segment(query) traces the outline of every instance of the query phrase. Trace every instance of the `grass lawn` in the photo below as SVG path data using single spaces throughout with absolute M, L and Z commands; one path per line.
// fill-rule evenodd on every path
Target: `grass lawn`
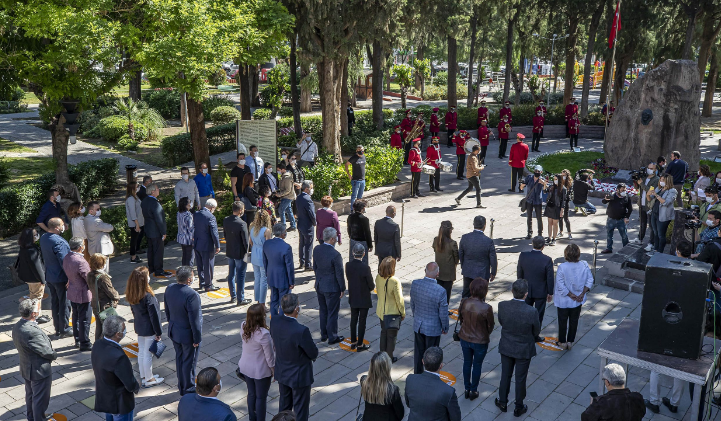
M 51 157 L 35 157 L 31 158 L 3 158 L 3 161 L 8 165 L 11 175 L 8 183 L 11 184 L 19 183 L 27 180 L 35 178 L 43 174 L 54 171 L 54 163 Z
M 4 139 L 0 137 L 0 152 L 13 153 L 37 153 L 37 151 L 14 142 Z
M 592 152 L 586 151 L 584 152 L 551 154 L 553 155 L 544 156 L 538 159 L 537 163 L 542 166 L 545 170 L 555 174 L 560 172 L 564 169 L 568 169 L 572 175 L 577 171 L 584 168 L 591 168 L 593 161 L 604 156 L 603 152 Z
M 128 157 L 159 167 L 164 168 L 168 168 L 167 160 L 163 157 L 161 147 L 161 140 L 144 142 L 140 144 L 138 151 L 133 152 L 116 149 L 114 148 L 118 145 L 114 142 L 106 141 L 102 139 L 83 138 L 79 136 L 79 139 L 83 141 Z

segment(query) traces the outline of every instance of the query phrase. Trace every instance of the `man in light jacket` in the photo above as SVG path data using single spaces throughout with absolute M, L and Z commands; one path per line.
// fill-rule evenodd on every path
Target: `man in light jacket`
M 176 185 L 174 191 L 174 195 L 177 206 L 181 197 L 187 197 L 191 202 L 191 208 L 200 208 L 200 195 L 196 184 L 194 180 L 190 179 L 189 174 L 189 169 L 186 167 L 181 167 L 181 178 Z
M 111 239 L 109 233 L 113 231 L 114 227 L 110 224 L 104 222 L 100 219 L 101 211 L 99 203 L 95 201 L 91 201 L 88 205 L 88 214 L 84 219 L 85 229 L 88 240 L 88 253 L 91 255 L 98 253 L 103 254 L 106 258 L 113 253 L 114 247 Z M 106 259 L 105 273 L 109 273 L 109 259 Z

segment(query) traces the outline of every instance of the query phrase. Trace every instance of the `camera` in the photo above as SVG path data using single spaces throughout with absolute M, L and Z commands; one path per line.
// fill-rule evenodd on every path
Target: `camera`
M 686 222 L 685 220 L 684 227 L 687 229 L 697 229 L 704 225 L 702 222 L 697 219 L 700 217 L 700 209 L 697 205 L 693 205 L 689 211 L 684 211 Z
M 646 169 L 646 167 L 642 167 L 639 169 L 630 171 L 632 181 L 637 181 L 641 180 L 647 176 Z

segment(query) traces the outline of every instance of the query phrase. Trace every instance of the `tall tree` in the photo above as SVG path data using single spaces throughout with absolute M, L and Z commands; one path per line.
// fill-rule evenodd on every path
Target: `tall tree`
M 514 29 L 521 11 L 521 3 L 514 0 L 507 2 L 508 7 L 507 16 L 508 16 L 507 21 L 505 66 L 506 66 L 505 75 L 503 97 L 504 102 L 508 100 L 510 91 L 510 86 L 512 77 L 511 74 L 513 70 L 513 49 Z M 514 5 L 511 3 L 517 3 Z
M 702 117 L 711 117 L 713 108 L 713 99 L 719 77 L 719 69 L 721 58 L 721 54 L 719 54 L 719 46 L 717 43 L 712 49 L 709 72 L 706 87 L 702 111 Z
M 565 63 L 564 86 L 564 92 L 563 103 L 567 104 L 573 96 L 575 67 L 577 50 L 577 43 L 579 35 L 579 26 L 582 18 L 586 12 L 587 5 L 591 2 L 584 0 L 571 0 L 566 2 L 565 13 L 567 32 L 568 36 L 565 41 Z
M 479 11 L 477 7 L 473 7 L 473 14 L 470 21 L 470 49 L 468 61 L 467 99 L 466 102 L 466 107 L 471 107 L 475 96 L 475 92 L 473 80 L 473 76 L 475 53 L 477 37 Z M 480 71 L 477 76 L 480 78 Z
M 691 53 L 693 45 L 693 36 L 697 18 L 701 12 L 701 6 L 702 0 L 688 0 L 679 2 L 680 3 L 688 19 L 686 33 L 682 55 L 682 59 L 687 60 L 691 58 Z
M 604 9 L 606 4 L 606 0 L 596 0 L 596 6 L 588 26 L 588 39 L 586 47 L 586 53 L 584 65 L 584 72 L 582 82 L 582 90 L 581 109 L 580 111 L 581 117 L 586 117 L 588 113 L 588 109 L 590 89 L 590 74 L 593 63 L 593 54 L 595 49 L 595 45 L 597 30 L 600 24 Z
M 715 44 L 721 30 L 721 5 L 717 2 L 705 1 L 702 10 L 703 14 L 702 27 L 698 60 L 699 74 L 702 81 L 704 77 L 709 55 L 712 47 Z

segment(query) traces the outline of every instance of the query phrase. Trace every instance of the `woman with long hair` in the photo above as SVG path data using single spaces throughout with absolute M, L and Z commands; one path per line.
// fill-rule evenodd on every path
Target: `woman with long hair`
M 74 237 L 83 238 L 85 247 L 83 253 L 85 260 L 89 262 L 89 257 L 87 235 L 85 230 L 84 217 L 86 210 L 84 206 L 80 202 L 76 202 L 69 205 L 67 213 L 71 221 L 72 236 Z
M 562 177 L 562 185 L 566 190 L 567 194 L 564 202 L 562 219 L 563 221 L 559 222 L 559 229 L 558 238 L 563 237 L 563 223 L 565 223 L 567 230 L 569 240 L 572 239 L 571 229 L 569 217 L 569 203 L 571 202 L 573 194 L 573 179 L 569 170 L 564 168 L 561 173 Z
M 253 304 L 248 308 L 246 319 L 241 325 L 242 354 L 238 363 L 238 371 L 244 375 L 248 393 L 247 402 L 249 413 L 249 419 L 257 421 L 264 421 L 266 416 L 266 404 L 268 393 L 274 373 L 275 361 L 275 350 L 266 321 L 266 307 L 261 304 Z
M 178 231 L 176 241 L 181 245 L 182 253 L 182 266 L 192 266 L 194 259 L 193 241 L 194 235 L 194 224 L 192 208 L 192 201 L 185 197 L 181 197 L 178 203 L 177 220 Z
M 647 193 L 647 202 L 654 199 L 651 215 L 651 224 L 654 234 L 654 249 L 658 252 L 663 253 L 666 243 L 666 234 L 669 224 L 674 218 L 674 203 L 678 193 L 673 184 L 673 175 L 665 174 L 660 177 L 658 189 Z
M 554 304 L 558 311 L 559 334 L 557 344 L 562 349 L 571 349 L 575 340 L 582 305 L 586 300 L 586 294 L 593 285 L 594 279 L 588 264 L 584 261 L 580 261 L 580 248 L 575 244 L 569 244 L 564 251 L 564 257 L 566 261 L 558 266 L 556 277 L 556 283 L 554 295 Z
M 127 223 L 130 231 L 130 258 L 131 263 L 141 263 L 142 261 L 136 254 L 139 249 L 144 233 L 144 219 L 141 207 L 141 200 L 137 197 L 138 183 L 134 181 L 127 184 L 126 189 L 126 193 L 125 206 Z
M 709 166 L 703 164 L 699 166 L 698 174 L 698 178 L 690 192 L 691 200 L 694 203 L 700 205 L 705 199 L 705 189 L 715 181 L 711 179 L 712 174 Z
M 40 236 L 35 228 L 25 228 L 21 233 L 18 239 L 19 252 L 17 260 L 17 273 L 20 280 L 28 285 L 29 291 L 28 298 L 37 300 L 39 301 L 43 299 L 46 284 L 45 269 L 40 248 L 34 243 L 40 240 Z M 50 317 L 40 314 L 36 321 L 39 324 L 50 322 Z
M 567 192 L 566 188 L 563 185 L 563 179 L 561 174 L 556 174 L 553 179 L 553 184 L 549 189 L 545 214 L 548 219 L 548 229 L 549 235 L 546 239 L 547 244 L 551 246 L 555 246 L 555 242 L 558 230 L 559 221 L 563 217 L 564 213 L 563 205 L 566 200 Z
M 259 194 L 255 189 L 255 185 L 254 178 L 252 173 L 248 173 L 243 176 L 242 185 L 242 191 L 243 197 L 247 198 L 249 203 L 253 205 L 257 209 L 259 198 Z M 249 210 L 248 206 L 245 206 L 245 219 L 247 224 L 250 224 L 254 221 L 255 217 L 256 210 Z
M 251 263 L 253 267 L 254 279 L 254 296 L 258 304 L 265 305 L 267 293 L 267 281 L 263 259 L 263 247 L 266 240 L 272 239 L 272 225 L 270 215 L 266 212 L 255 212 L 255 218 L 249 228 L 249 232 L 251 251 Z
M 405 317 L 405 312 L 404 301 L 401 282 L 395 276 L 396 259 L 390 256 L 383 259 L 380 265 L 378 274 L 375 281 L 377 296 L 377 308 L 376 313 L 380 320 L 381 329 L 379 350 L 387 352 L 393 362 L 397 362 L 397 357 L 392 356 L 395 348 L 398 331 L 398 329 L 391 329 L 384 325 L 384 319 L 385 315 L 400 315 L 403 321 Z
M 452 291 L 452 286 L 456 279 L 457 266 L 459 262 L 459 254 L 457 242 L 451 238 L 453 227 L 451 221 L 442 221 L 440 226 L 438 235 L 434 239 L 432 245 L 435 255 L 435 261 L 439 267 L 439 274 L 437 280 L 438 284 L 442 286 L 446 291 L 447 297 L 447 301 L 449 304 Z
M 380 351 L 371 358 L 368 376 L 364 375 L 361 379 L 361 395 L 365 403 L 365 407 L 363 413 L 363 421 L 401 421 L 404 417 L 405 412 L 401 398 L 399 388 L 394 383 L 391 376 L 391 366 L 392 362 L 387 353 Z
M 96 322 L 95 341 L 102 339 L 102 322 L 100 318 L 100 313 L 110 307 L 116 308 L 120 298 L 119 294 L 112 284 L 111 276 L 105 270 L 108 258 L 101 253 L 96 253 L 90 256 L 89 265 L 91 270 L 85 278 L 92 296 L 91 305 Z
M 473 400 L 479 397 L 478 386 L 482 369 L 482 365 L 487 352 L 491 334 L 495 324 L 492 307 L 485 302 L 488 290 L 488 281 L 482 278 L 475 278 L 470 285 L 470 297 L 464 299 L 459 308 L 459 322 L 461 326 L 459 334 L 463 357 L 463 373 L 465 389 L 465 398 Z
M 130 305 L 134 320 L 134 329 L 138 339 L 138 365 L 143 387 L 151 387 L 162 383 L 164 379 L 152 373 L 152 367 L 153 355 L 149 350 L 153 342 L 161 340 L 162 333 L 160 311 L 160 305 L 149 284 L 150 276 L 147 266 L 137 267 L 132 271 L 128 280 L 125 292 L 126 298 Z

